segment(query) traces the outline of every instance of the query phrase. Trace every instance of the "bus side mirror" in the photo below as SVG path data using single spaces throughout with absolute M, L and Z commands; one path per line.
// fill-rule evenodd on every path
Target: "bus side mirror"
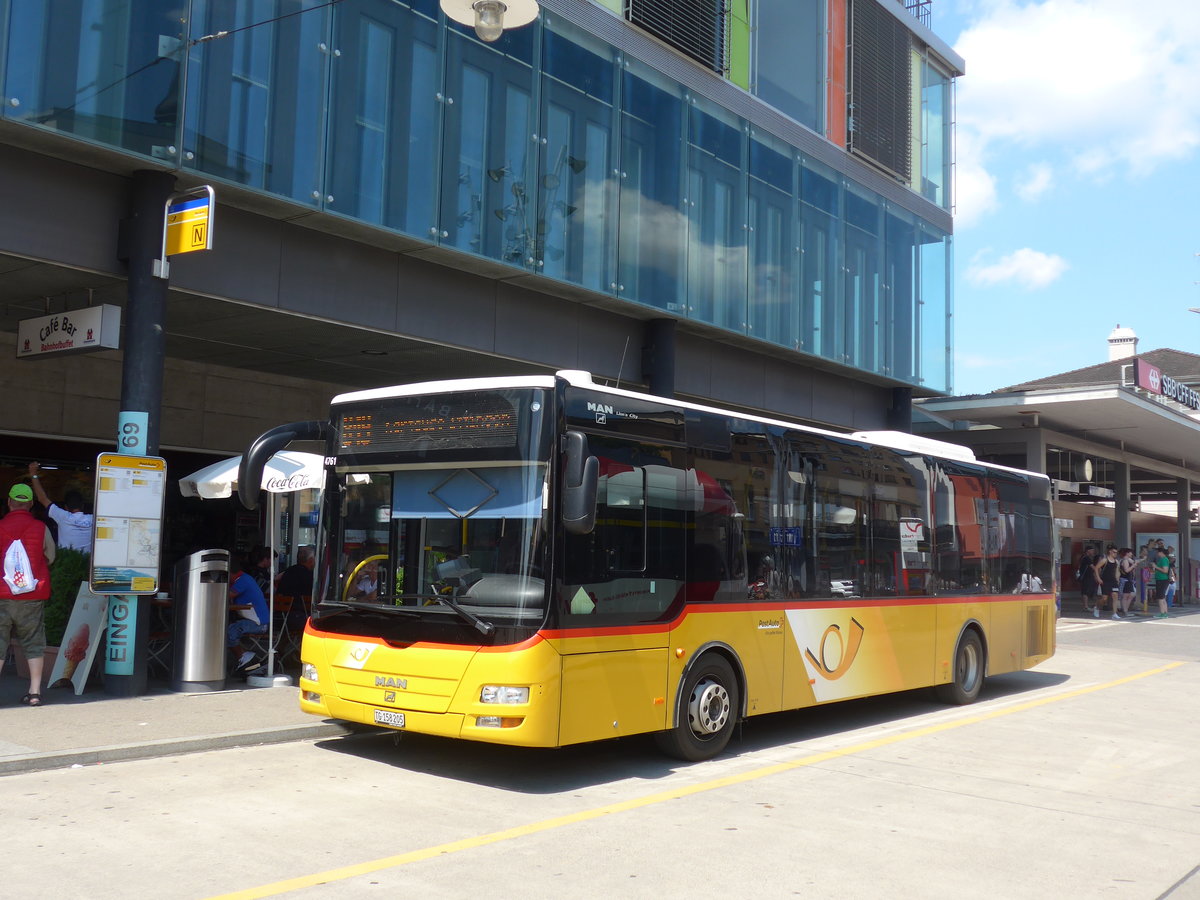
M 565 461 L 562 497 L 562 512 L 563 526 L 568 533 L 582 535 L 591 533 L 595 527 L 599 464 L 596 457 L 588 454 L 587 439 L 580 431 L 568 431 L 565 436 Z

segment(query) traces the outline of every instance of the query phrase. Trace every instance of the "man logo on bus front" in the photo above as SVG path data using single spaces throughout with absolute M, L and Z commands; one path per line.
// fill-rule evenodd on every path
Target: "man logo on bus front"
M 812 667 L 826 680 L 834 681 L 844 676 L 853 663 L 860 648 L 865 630 L 862 624 L 852 617 L 848 637 L 844 640 L 839 624 L 831 624 L 822 635 L 819 647 L 819 657 L 810 649 L 805 649 L 805 655 Z M 839 657 L 831 666 L 827 651 L 827 644 L 831 636 L 837 637 L 839 648 Z

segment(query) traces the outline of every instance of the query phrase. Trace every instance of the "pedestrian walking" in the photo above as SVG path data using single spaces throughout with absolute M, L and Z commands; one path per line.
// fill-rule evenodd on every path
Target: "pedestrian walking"
M 1100 594 L 1107 598 L 1108 604 L 1111 609 L 1111 619 L 1118 620 L 1122 618 L 1119 611 L 1120 601 L 1120 567 L 1117 547 L 1108 544 L 1104 557 L 1096 563 L 1097 574 L 1101 587 Z M 1097 598 L 1097 607 L 1096 616 L 1099 617 L 1099 598 Z
M 1097 618 L 1099 614 L 1094 605 L 1096 601 L 1096 594 L 1099 588 L 1099 584 L 1095 566 L 1097 562 L 1095 546 L 1087 546 L 1077 568 L 1076 577 L 1080 590 L 1083 605 L 1085 613 L 1091 611 Z
M 7 499 L 8 513 L 0 522 L 0 565 L 2 569 L 0 580 L 0 670 L 6 655 L 11 632 L 27 658 L 30 676 L 28 692 L 20 699 L 22 703 L 31 706 L 42 706 L 41 688 L 45 645 L 44 607 L 51 595 L 50 564 L 54 560 L 56 548 L 46 525 L 32 515 L 33 491 L 28 484 L 18 483 L 10 489 Z
M 1159 611 L 1155 618 L 1168 618 L 1167 595 L 1167 587 L 1170 582 L 1171 564 L 1166 548 L 1156 550 L 1157 555 L 1153 567 L 1155 591 L 1155 597 L 1158 602 Z
M 1129 618 L 1136 615 L 1132 609 L 1133 603 L 1137 590 L 1136 576 L 1137 564 L 1132 548 L 1121 548 L 1118 555 L 1118 560 L 1120 573 L 1119 592 L 1121 614 Z
M 1153 592 L 1153 553 L 1149 545 L 1143 545 L 1140 549 L 1138 563 L 1138 574 L 1141 611 L 1144 615 L 1148 609 L 1147 604 Z
M 1168 610 L 1173 607 L 1173 603 L 1177 588 L 1177 575 L 1175 559 L 1175 548 L 1170 545 L 1167 549 L 1167 555 L 1169 562 L 1169 571 L 1166 598 L 1166 602 Z

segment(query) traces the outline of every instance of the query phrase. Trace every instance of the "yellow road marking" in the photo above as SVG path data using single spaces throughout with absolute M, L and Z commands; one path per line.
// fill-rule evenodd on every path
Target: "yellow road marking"
M 552 830 L 562 827 L 751 781 L 902 742 L 951 730 L 1078 697 L 1156 675 L 1186 664 L 1182 662 L 1173 662 L 1151 670 L 1109 681 L 962 718 L 901 732 L 838 749 L 811 754 L 798 759 L 640 797 L 533 823 L 362 863 L 280 881 L 215 897 L 210 900 L 253 900 L 352 878 L 433 858 Z

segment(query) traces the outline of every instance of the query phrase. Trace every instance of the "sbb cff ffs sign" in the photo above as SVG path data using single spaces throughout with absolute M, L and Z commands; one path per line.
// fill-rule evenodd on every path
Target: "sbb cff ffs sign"
M 1200 393 L 1168 375 L 1163 375 L 1158 368 L 1139 358 L 1134 359 L 1134 377 L 1135 385 L 1152 393 L 1166 397 L 1192 409 L 1200 410 Z

